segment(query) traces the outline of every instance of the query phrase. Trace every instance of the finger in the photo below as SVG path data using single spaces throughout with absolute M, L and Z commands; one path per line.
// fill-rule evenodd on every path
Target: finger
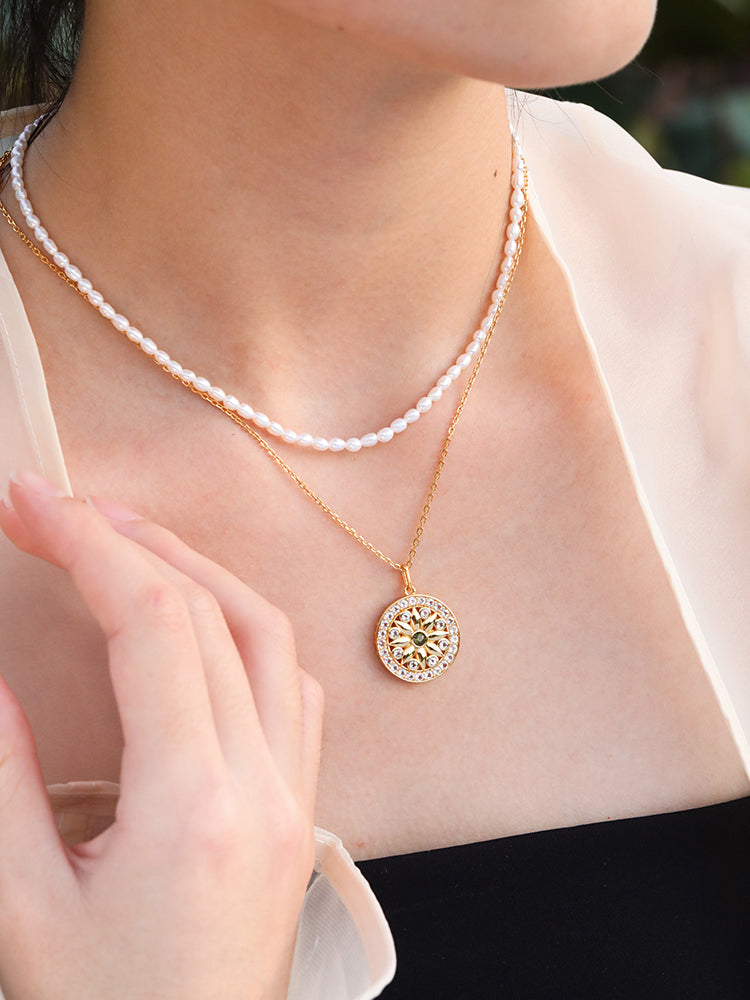
M 145 548 L 141 548 L 144 558 L 148 559 L 159 574 L 181 594 L 190 615 L 194 635 L 202 662 L 217 735 L 224 757 L 236 772 L 254 772 L 258 766 L 258 741 L 253 734 L 262 734 L 262 729 L 245 668 L 218 600 L 210 590 Z
M 66 569 L 107 638 L 113 686 L 121 718 L 126 748 L 123 765 L 128 764 L 143 781 L 153 775 L 157 782 L 164 767 L 181 773 L 202 762 L 216 761 L 220 753 L 201 661 L 188 612 L 180 594 L 160 576 L 138 547 L 112 530 L 106 521 L 83 503 L 51 493 L 44 481 L 27 477 L 10 485 L 10 496 L 15 514 L 1 513 L 0 523 L 10 539 L 26 550 Z M 24 531 L 14 533 L 20 521 Z
M 170 532 L 103 498 L 91 498 L 90 502 L 109 519 L 118 532 L 133 540 L 211 592 L 218 601 L 244 665 L 264 734 L 277 765 L 294 788 L 299 788 L 301 777 L 302 743 L 302 701 L 300 687 L 300 670 L 297 663 L 292 630 L 286 617 L 228 571 L 191 549 Z M 230 705 L 223 700 L 214 707 L 218 716 L 227 727 L 238 724 Z
M 303 802 L 310 816 L 314 816 L 314 811 L 321 755 L 322 731 L 324 712 L 324 694 L 321 685 L 305 671 L 301 671 L 302 721 L 302 792 Z
M 32 893 L 37 897 L 47 893 L 54 880 L 58 882 L 70 868 L 64 848 L 58 834 L 37 757 L 33 738 L 27 718 L 6 682 L 0 679 L 0 922 L 12 918 L 17 905 L 23 907 Z

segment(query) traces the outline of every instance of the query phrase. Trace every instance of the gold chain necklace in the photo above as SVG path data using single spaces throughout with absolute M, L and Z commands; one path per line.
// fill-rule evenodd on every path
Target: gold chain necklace
M 154 357 L 155 363 L 192 392 L 226 415 L 250 436 L 303 493 L 337 525 L 368 551 L 402 575 L 404 596 L 389 604 L 380 615 L 375 635 L 377 656 L 394 677 L 412 683 L 423 683 L 440 677 L 455 660 L 460 644 L 460 631 L 454 614 L 447 605 L 430 595 L 417 593 L 411 579 L 411 571 L 445 464 L 452 438 L 486 353 L 506 300 L 524 242 L 527 214 L 528 174 L 525 161 L 520 159 L 523 178 L 520 229 L 506 278 L 497 300 L 494 315 L 444 438 L 407 558 L 402 564 L 394 560 L 370 542 L 338 514 L 302 480 L 274 449 L 246 420 L 204 391 L 185 381 Z M 12 229 L 34 254 L 88 302 L 87 294 L 20 229 L 1 200 L 0 211 Z M 10 150 L 0 158 L 0 172 L 7 163 L 11 154 Z

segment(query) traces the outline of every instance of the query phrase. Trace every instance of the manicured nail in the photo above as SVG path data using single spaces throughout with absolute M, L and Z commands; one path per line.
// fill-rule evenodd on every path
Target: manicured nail
M 64 490 L 35 473 L 31 472 L 12 473 L 10 480 L 14 485 L 31 492 L 50 497 L 65 497 L 69 494 Z
M 118 502 L 106 498 L 94 496 L 88 496 L 86 502 L 108 519 L 117 522 L 129 522 L 139 520 L 143 520 L 142 516 L 131 510 Z

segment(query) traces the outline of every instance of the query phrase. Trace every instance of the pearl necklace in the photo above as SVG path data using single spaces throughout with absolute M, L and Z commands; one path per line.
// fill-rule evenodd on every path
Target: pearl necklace
M 152 342 L 153 350 L 144 348 L 145 338 L 131 338 L 165 370 L 189 389 L 238 424 L 328 517 L 367 550 L 401 575 L 405 594 L 391 603 L 383 610 L 376 627 L 375 648 L 381 663 L 395 677 L 410 684 L 421 684 L 438 678 L 454 663 L 460 647 L 460 633 L 457 620 L 448 606 L 429 594 L 417 593 L 411 579 L 411 571 L 432 506 L 453 436 L 502 311 L 520 256 L 526 225 L 528 172 L 514 140 L 513 192 L 504 261 L 486 328 L 475 334 L 476 359 L 447 430 L 407 558 L 399 563 L 371 543 L 342 518 L 294 472 L 248 419 L 238 412 L 238 406 L 204 379 L 199 385 L 197 376 L 187 379 L 183 370 Z M 43 250 L 26 236 L 0 201 L 0 212 L 14 231 L 41 260 L 112 322 L 117 315 L 108 316 L 101 294 L 91 300 L 92 286 L 58 249 L 35 216 L 23 184 L 22 165 L 28 137 L 28 128 L 13 150 L 0 157 L 0 172 L 11 159 L 13 187 L 27 221 L 42 244 Z M 130 336 L 133 330 L 122 316 L 125 325 L 122 331 Z M 513 211 L 520 213 L 515 221 Z
M 512 190 L 503 261 L 487 313 L 465 349 L 417 402 L 402 415 L 380 429 L 360 436 L 323 437 L 312 433 L 295 431 L 274 420 L 172 358 L 153 341 L 132 325 L 127 317 L 113 307 L 54 241 L 35 213 L 24 184 L 23 167 L 25 154 L 30 137 L 44 119 L 42 115 L 26 127 L 12 147 L 10 159 L 12 187 L 26 225 L 60 271 L 118 332 L 123 333 L 147 355 L 185 384 L 207 395 L 240 418 L 284 442 L 324 452 L 354 452 L 393 440 L 432 408 L 476 359 L 489 332 L 496 322 L 513 267 L 519 239 L 525 201 L 524 182 L 526 167 L 515 136 L 513 135 Z

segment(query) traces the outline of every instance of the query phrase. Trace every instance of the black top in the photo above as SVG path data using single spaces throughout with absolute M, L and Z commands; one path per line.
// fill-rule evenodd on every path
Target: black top
M 467 845 L 358 863 L 374 890 L 394 933 L 398 963 L 395 980 L 381 995 L 388 1000 L 603 1000 L 750 1000 L 750 797 L 731 802 L 687 811 L 533 833 Z

